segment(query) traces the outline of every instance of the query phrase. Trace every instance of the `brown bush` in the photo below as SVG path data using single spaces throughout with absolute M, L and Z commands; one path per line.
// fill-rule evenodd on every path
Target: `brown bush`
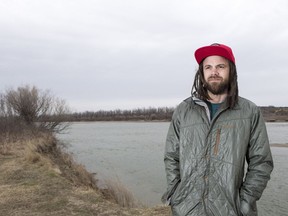
M 8 89 L 5 94 L 1 94 L 0 99 L 0 117 L 7 118 L 11 118 L 12 117 L 22 121 L 27 125 L 47 130 L 54 132 L 60 132 L 66 129 L 69 125 L 66 118 L 67 114 L 70 113 L 70 110 L 66 104 L 65 101 L 55 97 L 47 90 L 43 91 L 34 86 L 31 87 L 28 85 L 20 87 L 16 89 Z

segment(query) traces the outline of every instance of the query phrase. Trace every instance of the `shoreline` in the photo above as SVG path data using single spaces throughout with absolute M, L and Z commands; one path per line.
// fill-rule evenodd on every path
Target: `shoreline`
M 270 144 L 270 147 L 283 147 L 281 148 L 285 147 L 283 148 L 288 148 L 288 143 L 284 144 L 279 144 L 273 143 L 275 144 Z

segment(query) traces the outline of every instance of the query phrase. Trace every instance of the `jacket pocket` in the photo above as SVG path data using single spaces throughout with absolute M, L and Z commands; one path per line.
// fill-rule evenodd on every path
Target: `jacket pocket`
M 181 193 L 179 192 L 181 188 L 181 183 L 179 183 L 175 188 L 172 194 L 171 193 L 170 201 L 170 205 L 172 206 L 179 203 L 179 196 Z
M 171 206 L 174 206 L 179 204 L 184 201 L 190 192 L 190 190 L 188 186 L 187 185 L 187 181 L 182 180 L 177 186 L 175 189 L 174 193 L 171 196 Z
M 172 189 L 168 189 L 163 195 L 161 199 L 162 203 L 168 205 L 172 204 L 171 203 L 171 198 L 175 191 L 181 181 L 180 179 L 170 188 Z
M 218 128 L 217 131 L 216 136 L 216 140 L 214 150 L 214 155 L 217 155 L 219 150 L 220 138 L 221 132 L 221 128 Z

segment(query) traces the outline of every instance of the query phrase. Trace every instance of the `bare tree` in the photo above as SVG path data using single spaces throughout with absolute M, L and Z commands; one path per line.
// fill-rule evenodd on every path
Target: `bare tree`
M 5 97 L 6 109 L 14 116 L 20 117 L 26 124 L 30 126 L 34 126 L 45 129 L 50 131 L 59 133 L 68 127 L 69 125 L 66 121 L 66 117 L 70 112 L 70 110 L 66 104 L 64 100 L 61 100 L 53 96 L 48 90 L 44 91 L 39 90 L 37 87 L 33 86 L 25 85 L 27 86 L 19 87 L 16 89 L 7 89 Z

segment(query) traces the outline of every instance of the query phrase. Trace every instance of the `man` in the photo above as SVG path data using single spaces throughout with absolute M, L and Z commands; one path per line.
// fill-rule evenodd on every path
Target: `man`
M 265 123 L 259 109 L 254 103 L 238 96 L 237 74 L 234 55 L 230 47 L 222 44 L 214 44 L 200 48 L 195 51 L 195 58 L 199 65 L 199 69 L 196 73 L 192 90 L 192 96 L 181 103 L 175 110 L 167 136 L 164 160 L 165 164 L 168 186 L 166 192 L 161 199 L 171 205 L 173 216 L 184 216 L 188 215 L 203 216 L 210 215 L 216 216 L 257 215 L 256 201 L 259 200 L 266 186 L 273 168 L 273 163 Z M 245 167 L 245 160 L 247 164 L 247 171 Z

